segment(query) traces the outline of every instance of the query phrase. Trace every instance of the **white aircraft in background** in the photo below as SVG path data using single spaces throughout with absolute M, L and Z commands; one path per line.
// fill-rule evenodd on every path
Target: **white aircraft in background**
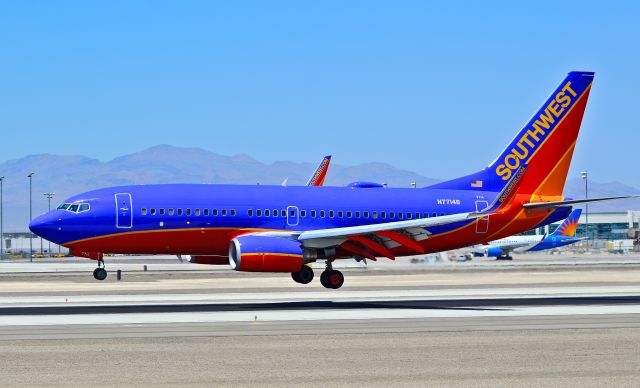
M 572 244 L 585 239 L 586 238 L 576 238 L 575 235 L 579 219 L 581 213 L 581 209 L 575 209 L 570 214 L 556 229 L 553 233 L 546 235 L 512 236 L 493 241 L 485 245 L 477 245 L 472 247 L 471 250 L 474 254 L 485 255 L 488 257 L 496 257 L 497 260 L 513 260 L 509 252 L 519 252 L 538 251 L 556 248 Z

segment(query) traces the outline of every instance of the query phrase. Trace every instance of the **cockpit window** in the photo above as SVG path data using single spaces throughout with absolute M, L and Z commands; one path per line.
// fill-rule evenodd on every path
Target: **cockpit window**
M 64 203 L 60 204 L 57 208 L 59 210 L 67 210 L 70 206 L 72 204 L 68 203 Z
M 84 204 L 80 204 L 78 211 L 79 212 L 83 212 L 88 211 L 90 207 L 89 204 L 83 203 Z
M 67 210 L 73 212 L 77 212 L 77 211 L 79 207 L 79 205 L 78 204 L 74 204 L 70 206 Z

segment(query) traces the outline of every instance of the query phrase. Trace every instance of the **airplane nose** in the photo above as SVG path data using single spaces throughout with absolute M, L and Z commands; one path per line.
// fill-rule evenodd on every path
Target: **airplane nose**
M 57 234 L 59 226 L 56 218 L 49 213 L 42 215 L 37 217 L 32 220 L 29 225 L 31 232 L 49 241 L 56 242 L 55 234 Z

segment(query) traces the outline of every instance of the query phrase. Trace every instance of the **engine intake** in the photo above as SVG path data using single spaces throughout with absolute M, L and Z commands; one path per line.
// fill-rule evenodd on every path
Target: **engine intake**
M 232 269 L 239 271 L 256 272 L 295 272 L 300 271 L 304 262 L 303 255 L 303 250 L 300 242 L 278 237 L 258 236 L 252 235 L 238 236 L 230 242 L 229 251 L 229 263 Z

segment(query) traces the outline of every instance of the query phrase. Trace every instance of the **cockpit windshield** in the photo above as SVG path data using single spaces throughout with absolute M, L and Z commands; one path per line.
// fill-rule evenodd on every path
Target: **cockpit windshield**
M 90 205 L 87 203 L 62 203 L 56 208 L 59 210 L 64 210 L 69 211 L 74 213 L 78 213 L 85 212 L 90 210 Z

